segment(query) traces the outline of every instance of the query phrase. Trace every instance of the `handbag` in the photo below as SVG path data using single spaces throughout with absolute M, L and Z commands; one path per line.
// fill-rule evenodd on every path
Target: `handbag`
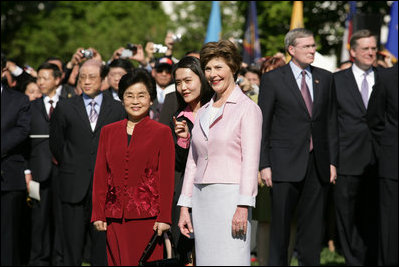
M 154 233 L 146 247 L 143 252 L 138 265 L 141 266 L 183 266 L 180 261 L 176 258 L 176 254 L 172 239 L 172 235 L 171 235 L 170 231 L 164 232 L 163 235 L 164 244 L 166 249 L 167 258 L 165 259 L 157 260 L 148 262 L 147 259 L 148 259 L 157 240 L 159 236 L 158 236 L 156 231 L 154 231 Z

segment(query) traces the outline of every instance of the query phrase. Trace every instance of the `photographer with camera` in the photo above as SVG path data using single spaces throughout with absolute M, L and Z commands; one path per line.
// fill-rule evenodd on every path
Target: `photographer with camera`
M 114 60 L 118 59 L 133 60 L 139 63 L 140 67 L 146 69 L 149 71 L 152 69 L 147 69 L 148 64 L 148 62 L 145 56 L 144 50 L 141 44 L 135 44 L 129 43 L 124 47 L 120 47 L 114 51 L 113 55 L 107 63 L 108 65 Z
M 81 47 L 80 46 L 72 56 L 71 60 L 66 64 L 66 76 L 68 76 L 68 84 L 74 86 L 77 90 L 77 94 L 81 94 L 82 90 L 77 86 L 77 78 L 79 70 L 79 66 L 80 64 L 88 59 L 95 59 L 101 61 L 102 61 L 102 58 L 99 52 L 95 49 L 91 47 L 85 49 Z

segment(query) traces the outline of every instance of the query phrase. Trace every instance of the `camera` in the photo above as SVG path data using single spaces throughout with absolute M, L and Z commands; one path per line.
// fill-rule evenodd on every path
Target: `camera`
M 137 45 L 136 45 L 129 43 L 128 43 L 126 47 L 127 48 L 123 50 L 121 56 L 119 57 L 124 58 L 128 58 L 136 54 L 137 52 Z
M 93 57 L 93 51 L 88 49 L 83 49 L 79 51 L 83 54 L 83 57 L 89 59 Z
M 156 53 L 166 53 L 167 49 L 168 50 L 167 46 L 163 46 L 162 44 L 154 44 L 153 47 L 153 52 Z
M 179 42 L 181 41 L 182 37 L 182 35 L 180 34 L 173 34 L 172 39 L 174 43 Z

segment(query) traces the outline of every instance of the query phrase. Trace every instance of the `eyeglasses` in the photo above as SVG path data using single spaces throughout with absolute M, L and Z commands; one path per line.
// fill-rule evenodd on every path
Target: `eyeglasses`
M 89 79 L 91 81 L 95 80 L 100 76 L 98 75 L 87 75 L 89 76 L 84 75 L 80 75 L 79 77 L 79 81 L 83 81 L 87 79 Z
M 316 44 L 311 44 L 313 45 L 298 46 L 294 46 L 297 48 L 304 50 L 311 50 L 316 49 Z
M 166 72 L 167 74 L 171 74 L 171 70 L 168 68 L 160 68 L 155 70 L 157 71 L 155 72 L 159 73 Z

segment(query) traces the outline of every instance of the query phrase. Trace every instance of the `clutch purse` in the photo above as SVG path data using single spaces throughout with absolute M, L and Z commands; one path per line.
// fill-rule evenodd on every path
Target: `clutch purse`
M 160 237 L 158 236 L 156 231 L 154 231 L 154 233 L 149 242 L 144 250 L 140 259 L 139 262 L 138 266 L 183 266 L 183 264 L 177 259 L 175 255 L 176 255 L 175 249 L 172 240 L 172 236 L 170 232 L 171 231 L 164 232 L 163 235 L 164 245 L 166 249 L 166 255 L 167 253 L 166 259 L 157 260 L 148 262 L 147 260 L 151 254 L 151 253 L 156 242 Z

